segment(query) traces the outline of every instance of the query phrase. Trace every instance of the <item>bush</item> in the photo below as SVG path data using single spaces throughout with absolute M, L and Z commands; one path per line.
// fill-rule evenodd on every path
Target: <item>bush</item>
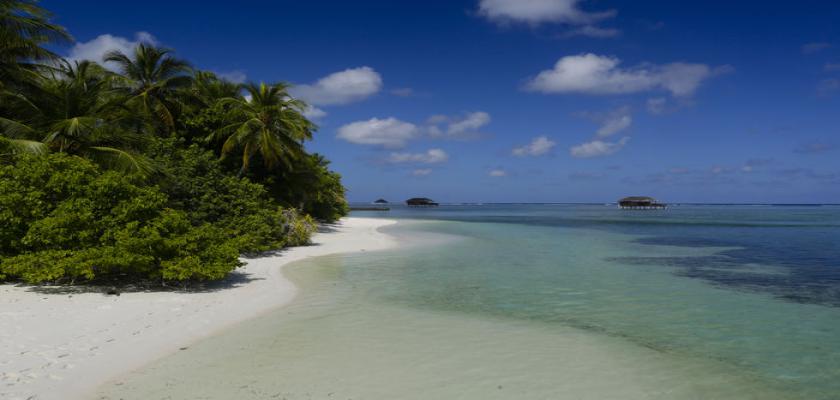
M 329 162 L 318 154 L 311 154 L 292 161 L 291 167 L 286 170 L 267 170 L 258 159 L 252 163 L 252 169 L 248 176 L 265 186 L 273 199 L 277 200 L 281 205 L 298 209 L 316 219 L 327 222 L 333 222 L 348 214 L 349 207 L 345 197 L 345 189 L 341 182 L 341 178 L 339 174 L 328 169 Z
M 262 185 L 225 175 L 213 154 L 196 146 L 184 149 L 173 146 L 171 140 L 161 140 L 155 155 L 166 173 L 157 185 L 151 185 L 138 176 L 100 170 L 96 165 L 82 158 L 60 154 L 41 156 L 22 155 L 15 158 L 13 164 L 0 166 L 0 278 L 21 279 L 31 283 L 50 282 L 61 283 L 144 280 L 165 283 L 221 279 L 238 266 L 240 253 L 262 251 L 307 243 L 316 226 L 313 219 L 294 210 L 281 208 L 271 199 Z
M 19 278 L 31 283 L 148 279 L 163 282 L 220 279 L 239 265 L 240 243 L 221 227 L 205 222 L 195 225 L 186 212 L 167 207 L 170 199 L 155 186 L 140 186 L 138 177 L 121 175 L 116 172 L 103 172 L 87 160 L 62 154 L 52 154 L 48 156 L 19 156 L 12 165 L 0 167 L 0 269 L 0 273 L 7 278 Z
M 226 175 L 217 157 L 211 152 L 196 145 L 183 149 L 171 144 L 172 139 L 160 141 L 154 157 L 163 166 L 166 177 L 161 183 L 162 190 L 169 196 L 169 207 L 185 210 L 192 224 L 211 223 L 221 228 L 236 244 L 240 252 L 257 252 L 288 246 L 306 244 L 316 227 L 314 220 L 306 215 L 301 215 L 294 210 L 281 208 L 269 195 L 263 185 L 252 182 L 248 179 Z

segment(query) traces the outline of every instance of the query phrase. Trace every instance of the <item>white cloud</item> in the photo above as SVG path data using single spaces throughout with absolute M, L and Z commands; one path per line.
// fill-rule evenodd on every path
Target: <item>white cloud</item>
M 379 145 L 388 148 L 397 148 L 405 146 L 406 142 L 418 136 L 420 130 L 413 124 L 391 117 L 384 119 L 373 118 L 366 121 L 359 121 L 347 124 L 339 128 L 337 137 L 352 143 L 370 145 Z
M 427 119 L 427 130 L 429 135 L 433 137 L 446 137 L 456 139 L 463 139 L 474 138 L 480 135 L 477 130 L 486 125 L 492 120 L 488 113 L 481 111 L 467 113 L 464 117 L 451 117 L 444 115 L 433 115 Z
M 516 156 L 539 156 L 547 153 L 557 144 L 545 136 L 540 136 L 533 139 L 529 144 L 512 149 L 512 154 Z
M 491 177 L 503 177 L 507 176 L 507 172 L 503 170 L 499 169 L 495 169 L 490 171 L 489 171 L 488 175 Z
M 617 13 L 613 10 L 598 12 L 589 12 L 579 9 L 580 0 L 480 0 L 478 13 L 491 21 L 504 24 L 514 22 L 526 23 L 533 25 L 551 22 L 572 25 L 588 25 L 604 19 L 612 17 Z
M 327 115 L 327 112 L 321 109 L 311 105 L 307 105 L 303 112 L 303 114 L 307 119 L 315 121 L 324 117 Z
M 447 153 L 441 149 L 434 148 L 422 153 L 391 153 L 387 161 L 390 163 L 417 163 L 432 164 L 441 163 L 447 161 L 449 157 Z
M 244 71 L 237 70 L 232 71 L 224 72 L 217 72 L 217 76 L 233 83 L 243 83 L 247 80 L 247 76 Z
M 470 113 L 462 119 L 451 122 L 447 128 L 447 134 L 453 136 L 461 135 L 465 133 L 472 132 L 489 123 L 491 119 L 489 114 L 485 112 L 479 111 Z
M 630 111 L 628 107 L 622 107 L 607 114 L 603 119 L 602 124 L 595 134 L 600 137 L 607 137 L 615 134 L 629 127 L 632 123 L 632 116 L 630 115 Z
M 428 118 L 426 122 L 420 126 L 391 117 L 384 119 L 375 118 L 365 121 L 357 121 L 343 126 L 339 129 L 337 137 L 353 143 L 360 144 L 380 145 L 389 148 L 397 148 L 404 147 L 409 140 L 423 138 L 459 139 L 465 140 L 477 137 L 481 134 L 477 130 L 490 122 L 490 116 L 487 112 L 477 111 L 458 117 L 451 117 L 444 115 L 434 115 Z M 304 113 L 308 118 L 313 119 L 325 116 L 327 112 L 310 105 Z
M 432 169 L 416 169 L 412 171 L 412 175 L 415 176 L 426 176 L 432 173 Z
M 587 53 L 560 58 L 552 69 L 543 71 L 527 83 L 526 89 L 546 93 L 580 93 L 601 95 L 634 93 L 655 90 L 665 90 L 676 96 L 691 96 L 704 80 L 716 75 L 730 71 L 731 67 L 727 66 L 712 68 L 707 65 L 678 62 L 660 65 L 643 64 L 630 68 L 619 68 L 621 62 L 618 58 Z
M 629 140 L 629 137 L 625 137 L 616 142 L 607 142 L 600 140 L 596 140 L 578 145 L 570 148 L 570 153 L 573 157 L 586 158 L 609 155 L 615 153 L 623 148 Z
M 295 86 L 291 90 L 294 95 L 309 103 L 316 105 L 324 105 L 345 104 L 362 100 L 380 91 L 384 82 L 379 73 L 367 66 L 363 66 L 333 73 L 322 78 L 312 84 Z
M 104 55 L 111 51 L 119 51 L 127 55 L 131 55 L 136 47 L 142 43 L 156 44 L 157 42 L 154 36 L 147 32 L 137 32 L 133 40 L 122 37 L 109 34 L 103 34 L 87 42 L 77 42 L 70 50 L 67 59 L 73 61 L 89 60 L 104 64 Z M 110 68 L 115 68 L 109 63 L 104 65 Z

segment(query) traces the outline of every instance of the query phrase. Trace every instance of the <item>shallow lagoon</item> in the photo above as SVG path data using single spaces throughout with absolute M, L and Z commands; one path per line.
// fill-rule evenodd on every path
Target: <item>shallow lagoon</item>
M 448 206 L 424 211 L 396 209 L 386 215 L 404 222 L 388 230 L 409 245 L 398 250 L 349 256 L 331 256 L 291 265 L 286 273 L 304 289 L 293 305 L 231 329 L 102 388 L 104 398 L 285 398 L 289 399 L 496 398 L 660 398 L 664 399 L 753 398 L 831 398 L 840 391 L 840 311 L 838 298 L 840 207 L 677 207 L 661 212 L 623 212 L 604 206 Z

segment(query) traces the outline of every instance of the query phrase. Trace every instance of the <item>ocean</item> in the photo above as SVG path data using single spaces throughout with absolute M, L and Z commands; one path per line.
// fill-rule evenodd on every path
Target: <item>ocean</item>
M 621 210 L 613 205 L 544 204 L 472 204 L 413 210 L 397 206 L 386 212 L 356 211 L 353 216 L 397 219 L 400 223 L 383 229 L 406 244 L 393 250 L 321 257 L 287 266 L 286 273 L 302 290 L 291 305 L 235 327 L 101 388 L 102 398 L 266 399 L 834 399 L 840 394 L 840 206 L 679 205 L 663 210 Z

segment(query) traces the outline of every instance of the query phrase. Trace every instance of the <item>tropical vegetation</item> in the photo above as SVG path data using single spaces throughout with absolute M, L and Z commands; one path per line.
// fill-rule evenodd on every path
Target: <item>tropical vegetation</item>
M 308 243 L 318 221 L 333 221 L 348 213 L 342 182 L 323 156 L 307 152 L 305 144 L 318 128 L 302 114 L 308 105 L 290 95 L 288 83 L 232 83 L 176 57 L 174 51 L 144 42 L 127 54 L 116 51 L 106 54 L 103 65 L 91 60 L 67 60 L 48 49 L 73 42 L 67 30 L 50 22 L 51 15 L 34 0 L 0 0 L 0 279 L 40 283 L 135 283 L 176 285 L 223 278 L 240 265 L 240 255 Z

